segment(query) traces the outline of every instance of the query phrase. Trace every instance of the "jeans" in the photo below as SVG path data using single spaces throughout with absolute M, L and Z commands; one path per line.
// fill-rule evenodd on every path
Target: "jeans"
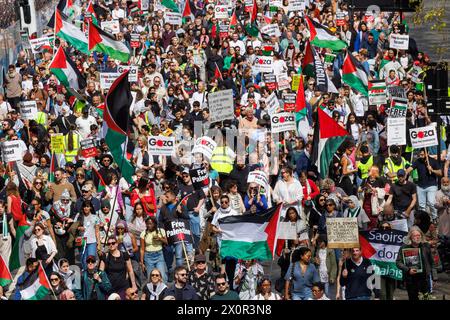
M 194 249 L 198 249 L 198 245 L 200 240 L 201 231 L 200 224 L 200 214 L 197 214 L 192 211 L 190 213 L 189 211 L 191 233 L 192 233 L 193 238 L 193 245 Z
M 312 293 L 311 288 L 308 287 L 304 288 L 304 293 L 292 292 L 292 300 L 311 300 L 312 298 Z
M 148 279 L 149 278 L 152 270 L 156 268 L 159 270 L 162 275 L 162 279 L 166 284 L 167 280 L 167 271 L 165 262 L 163 252 L 161 249 L 160 251 L 152 252 L 145 252 L 144 257 L 144 263 L 147 270 Z
M 436 220 L 437 216 L 437 210 L 435 207 L 435 202 L 436 194 L 438 190 L 437 186 L 431 186 L 426 188 L 422 188 L 418 186 L 417 187 L 417 193 L 418 199 L 419 209 L 424 210 L 426 210 L 427 205 L 430 209 L 431 213 L 431 218 Z
M 163 247 L 163 254 L 167 269 L 168 274 L 172 273 L 173 269 L 174 251 L 174 246 L 172 245 L 168 245 Z
M 91 244 L 86 244 L 86 245 L 82 254 L 81 261 L 82 269 L 83 271 L 87 269 L 87 266 L 86 261 L 87 257 L 91 255 L 95 257 L 97 257 L 97 243 L 89 243 Z
M 348 298 L 345 300 L 369 300 L 372 298 L 369 296 L 360 296 L 358 297 Z
M 185 254 L 184 254 L 182 242 L 179 242 L 174 244 L 175 248 L 175 252 L 176 266 L 182 266 L 183 264 L 186 260 Z M 193 250 L 193 247 L 191 243 L 185 242 L 186 254 L 188 255 L 188 259 L 191 254 L 192 254 Z

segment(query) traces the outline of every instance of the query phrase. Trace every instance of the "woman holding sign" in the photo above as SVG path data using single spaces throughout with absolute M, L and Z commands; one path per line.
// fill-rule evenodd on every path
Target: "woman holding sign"
M 302 210 L 301 206 L 301 202 L 303 198 L 303 189 L 300 181 L 293 177 L 293 172 L 292 168 L 286 166 L 281 169 L 281 173 L 282 179 L 277 182 L 273 194 L 273 199 L 276 204 L 282 203 L 284 208 L 291 207 L 295 207 L 300 214 L 301 215 Z M 284 218 L 286 214 L 285 208 L 280 215 Z

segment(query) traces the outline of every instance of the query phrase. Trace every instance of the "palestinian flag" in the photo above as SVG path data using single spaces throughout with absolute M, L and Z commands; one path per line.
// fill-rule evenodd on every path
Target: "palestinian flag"
M 361 231 L 359 235 L 359 244 L 360 242 L 363 257 L 370 260 L 375 268 L 375 274 L 385 276 L 398 280 L 403 280 L 403 272 L 396 266 L 396 259 L 397 255 L 402 253 L 399 252 L 400 248 L 403 244 L 403 239 L 407 236 L 407 232 L 393 229 L 391 230 L 383 230 Z
M 235 30 L 237 26 L 237 21 L 236 10 L 234 10 L 230 20 L 229 27 L 230 29 Z
M 310 42 L 306 40 L 305 53 L 302 63 L 302 69 L 304 74 L 313 77 L 315 76 L 314 59 L 314 55 L 312 47 Z
M 246 32 L 251 36 L 257 37 L 259 33 L 259 30 L 256 24 L 256 20 L 258 11 L 258 7 L 256 1 L 257 0 L 253 0 L 253 3 L 252 10 L 250 13 L 250 21 L 245 27 Z
M 12 284 L 12 277 L 7 265 L 2 256 L 0 254 L 0 287 L 7 287 L 11 282 Z
M 42 300 L 51 292 L 51 288 L 50 283 L 46 275 L 43 267 L 41 262 L 36 270 L 31 274 L 30 274 L 21 286 L 20 293 L 22 300 Z
M 305 19 L 307 23 L 310 34 L 310 42 L 314 45 L 321 48 L 328 48 L 334 51 L 338 51 L 343 49 L 347 47 L 347 43 L 341 40 L 336 36 L 326 27 L 318 23 L 306 16 L 305 15 Z
M 179 10 L 178 5 L 172 0 L 161 0 L 161 5 L 165 6 L 166 8 L 170 9 L 174 12 L 177 12 L 178 14 Z
M 9 262 L 9 270 L 13 271 L 20 268 L 20 267 L 25 265 L 25 258 L 23 246 L 24 240 L 24 234 L 26 230 L 30 227 L 26 219 L 25 213 L 22 218 L 18 223 L 18 227 L 16 229 L 16 238 L 14 242 L 14 246 L 13 246 Z
M 67 18 L 71 17 L 74 13 L 73 7 L 72 9 L 73 4 L 72 0 L 60 0 L 56 8 L 56 10 L 60 10 L 58 11 L 66 16 L 66 18 Z M 53 29 L 55 26 L 55 14 L 53 14 L 47 24 L 47 26 Z
M 88 40 L 86 36 L 79 28 L 67 21 L 58 9 L 56 8 L 54 18 L 55 16 L 55 35 L 60 38 L 66 41 L 76 49 L 86 54 L 89 54 L 88 45 Z
M 99 172 L 98 169 L 96 162 L 92 167 L 92 170 L 96 176 L 97 176 L 99 180 L 99 184 L 97 190 L 97 192 L 101 192 L 105 189 L 106 185 L 106 184 L 103 178 Z
M 229 256 L 239 259 L 249 260 L 253 259 L 266 260 L 272 260 L 275 256 L 275 250 L 277 239 L 277 230 L 282 206 L 278 205 L 273 207 L 258 215 L 248 214 L 224 217 L 218 221 L 220 229 L 222 230 L 222 237 L 220 249 L 220 254 L 222 258 Z
M 113 59 L 116 59 L 122 62 L 128 62 L 130 58 L 130 51 L 126 45 L 120 41 L 115 40 L 114 36 L 104 31 L 94 24 L 89 22 L 88 42 L 89 44 L 88 48 L 91 52 L 93 50 L 98 52 L 102 52 L 106 54 Z
M 358 91 L 364 95 L 368 97 L 368 76 L 361 63 L 356 60 L 351 53 L 347 52 L 342 68 L 342 78 L 343 82 L 347 84 L 352 88 Z
M 313 147 L 311 158 L 312 163 L 316 164 L 323 179 L 328 176 L 329 166 L 333 156 L 347 136 L 350 134 L 320 108 L 317 108 L 318 116 L 318 121 L 315 125 Z
M 215 63 L 216 67 L 215 69 L 214 76 L 215 79 L 219 79 L 223 81 L 222 73 L 221 73 L 219 68 L 217 64 L 218 63 Z
M 300 76 L 300 81 L 296 96 L 295 109 L 296 120 L 298 129 L 298 133 L 303 137 L 306 142 L 307 140 L 307 135 L 310 129 L 310 124 L 307 115 L 307 108 L 305 96 L 304 91 L 304 86 L 303 75 Z
M 130 89 L 130 85 L 128 79 L 128 71 L 126 71 L 117 78 L 112 85 L 106 97 L 106 106 L 104 114 L 104 123 L 103 132 L 105 135 L 105 141 L 109 148 L 114 160 L 118 165 L 122 175 L 129 183 L 133 184 L 132 176 L 134 173 L 134 169 L 130 162 L 124 156 L 126 148 L 130 106 L 131 106 L 133 99 Z
M 85 24 L 87 24 L 91 22 L 94 24 L 98 26 L 98 20 L 95 13 L 94 6 L 91 0 L 88 5 L 85 16 Z
M 271 45 L 266 44 L 262 45 L 262 54 L 265 56 L 271 56 L 274 50 L 274 46 L 272 45 Z
M 49 182 L 54 182 L 55 180 L 54 174 L 57 168 L 59 168 L 59 165 L 58 160 L 56 154 L 57 153 L 52 152 L 52 156 L 50 164 L 49 177 Z
M 190 17 L 191 21 L 195 20 L 194 19 L 194 15 L 192 13 L 190 6 L 190 0 L 186 0 L 185 3 L 184 10 L 183 8 L 182 18 L 185 19 L 186 17 Z M 185 21 L 184 19 L 183 23 Z
M 69 58 L 69 60 L 61 45 L 57 51 L 54 57 L 49 66 L 49 69 L 66 88 L 71 88 L 75 90 L 83 90 L 86 86 L 86 80 L 77 68 L 74 62 Z

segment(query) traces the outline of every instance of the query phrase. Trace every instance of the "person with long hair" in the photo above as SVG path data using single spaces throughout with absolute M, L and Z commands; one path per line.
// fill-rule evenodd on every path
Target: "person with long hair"
M 53 293 L 58 297 L 63 291 L 68 290 L 68 288 L 62 276 L 59 272 L 54 271 L 50 274 L 49 279 L 51 286 L 51 292 Z
M 15 183 L 11 181 L 6 185 L 6 212 L 12 216 L 16 224 L 21 220 L 24 213 L 23 211 L 22 213 L 22 198 L 21 198 L 19 193 L 19 189 Z
M 164 297 L 167 289 L 167 286 L 162 279 L 162 275 L 159 269 L 155 268 L 150 272 L 150 280 L 146 285 L 143 290 L 141 298 L 141 300 L 163 300 L 162 298 Z
M 85 238 L 85 244 L 83 249 L 83 253 L 81 259 L 82 269 L 86 271 L 86 258 L 89 256 L 96 256 L 98 250 L 99 252 L 101 248 L 100 237 L 100 226 L 99 228 L 100 221 L 96 213 L 92 204 L 90 200 L 85 200 L 82 204 L 80 213 L 78 219 L 79 224 L 78 225 L 77 230 L 80 236 L 81 237 Z
M 281 299 L 280 295 L 272 291 L 271 287 L 272 283 L 272 282 L 269 277 L 265 276 L 258 282 L 257 295 L 252 299 L 255 300 L 281 300 Z
M 117 174 L 113 173 L 109 173 L 107 176 L 105 181 L 106 185 L 101 198 L 105 200 L 109 200 L 110 204 L 110 208 L 115 212 L 111 212 L 111 215 L 117 218 L 117 216 L 122 217 L 126 211 L 121 189 L 118 183 L 118 178 Z
M 282 179 L 277 182 L 274 189 L 273 194 L 273 198 L 274 202 L 278 204 L 282 204 L 285 206 L 295 206 L 300 214 L 302 216 L 301 203 L 303 196 L 303 189 L 301 184 L 298 179 L 294 178 L 292 168 L 285 166 L 280 171 Z
M 45 234 L 45 226 L 41 223 L 36 223 L 32 229 L 30 228 L 33 234 L 30 239 L 29 242 L 31 253 L 31 257 L 36 259 L 41 262 L 44 268 L 47 275 L 48 275 L 52 272 L 54 263 L 54 258 L 57 253 L 57 249 L 55 244 L 53 240 L 49 235 Z
M 131 206 L 134 206 L 138 200 L 143 206 L 145 213 L 150 216 L 155 216 L 157 209 L 156 199 L 154 191 L 153 184 L 149 180 L 147 176 L 142 176 L 139 180 L 137 184 L 137 188 L 134 189 L 131 194 Z

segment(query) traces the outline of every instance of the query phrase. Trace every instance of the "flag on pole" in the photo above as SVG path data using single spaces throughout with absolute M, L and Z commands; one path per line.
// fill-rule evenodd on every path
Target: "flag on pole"
M 307 115 L 308 111 L 304 91 L 304 86 L 303 75 L 300 75 L 300 79 L 299 86 L 297 91 L 295 107 L 295 113 L 296 117 L 298 133 L 301 137 L 307 141 L 307 136 L 310 129 L 310 124 Z
M 341 40 L 336 36 L 326 27 L 320 24 L 306 16 L 305 15 L 305 19 L 307 23 L 310 34 L 310 42 L 314 45 L 321 48 L 328 48 L 337 51 L 341 50 L 347 47 L 347 43 Z
M 302 72 L 306 75 L 313 77 L 315 76 L 314 60 L 314 56 L 312 47 L 310 41 L 306 41 L 305 50 L 305 54 L 302 63 Z
M 51 291 L 51 286 L 41 262 L 39 262 L 38 268 L 31 274 L 27 278 L 21 286 L 20 293 L 22 300 L 43 300 Z
M 356 90 L 366 96 L 368 96 L 368 76 L 364 68 L 359 61 L 356 60 L 351 53 L 347 52 L 344 61 L 342 68 L 342 78 L 343 82 L 347 84 L 352 88 Z
M 104 31 L 97 26 L 93 23 L 89 23 L 88 42 L 89 45 L 88 48 L 91 51 L 103 52 L 113 59 L 116 59 L 122 62 L 128 62 L 130 58 L 131 54 L 129 49 L 123 42 L 115 40 L 114 36 Z
M 246 32 L 250 35 L 256 37 L 258 36 L 259 32 L 259 30 L 257 26 L 256 21 L 258 11 L 258 7 L 256 1 L 257 0 L 253 0 L 253 4 L 252 9 L 250 16 L 250 21 L 245 27 Z
M 83 90 L 86 86 L 86 81 L 85 79 L 76 66 L 74 62 L 70 59 L 68 59 L 64 50 L 61 45 L 57 51 L 54 57 L 49 66 L 49 69 L 66 88 L 71 88 L 75 90 Z
M 222 73 L 221 73 L 219 68 L 216 62 L 215 64 L 216 66 L 214 76 L 215 79 L 219 79 L 223 81 Z
M 27 221 L 25 213 L 22 217 L 18 222 L 18 226 L 16 229 L 16 240 L 14 241 L 14 245 L 12 249 L 10 258 L 9 263 L 9 270 L 15 270 L 20 268 L 20 267 L 25 265 L 25 256 L 23 247 L 24 239 L 24 234 L 26 230 L 30 227 Z
M 236 10 L 234 10 L 230 20 L 229 28 L 234 30 L 236 28 L 237 24 Z
M 161 0 L 161 5 L 165 6 L 166 8 L 170 9 L 174 12 L 177 12 L 178 14 L 179 10 L 178 5 L 172 0 Z
M 55 182 L 55 179 L 54 174 L 57 168 L 59 168 L 59 164 L 57 158 L 56 153 L 52 152 L 51 162 L 50 163 L 49 178 L 49 182 Z
M 76 49 L 86 54 L 89 54 L 88 45 L 88 40 L 85 34 L 77 27 L 71 23 L 67 21 L 64 15 L 56 8 L 54 16 L 54 21 L 55 35 L 60 38 L 66 41 Z

